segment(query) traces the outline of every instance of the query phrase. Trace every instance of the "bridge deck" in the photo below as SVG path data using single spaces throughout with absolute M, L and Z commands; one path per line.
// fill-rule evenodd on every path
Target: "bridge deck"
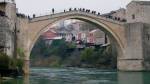
M 80 11 L 65 11 L 67 12 L 63 12 L 52 14 L 42 16 L 34 17 L 36 18 L 31 18 L 30 20 L 31 24 L 32 22 L 36 22 L 45 20 L 52 19 L 63 16 L 68 15 L 81 15 L 93 17 L 106 21 L 113 23 L 122 25 L 123 24 L 125 23 L 123 22 L 109 18 L 99 15 L 86 12 Z

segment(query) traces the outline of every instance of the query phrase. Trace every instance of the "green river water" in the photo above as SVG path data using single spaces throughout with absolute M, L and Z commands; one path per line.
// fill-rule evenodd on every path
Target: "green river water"
M 120 72 L 113 70 L 103 70 L 99 69 L 81 68 L 31 68 L 30 75 L 25 77 L 19 77 L 15 79 L 6 80 L 0 81 L 0 84 L 150 84 L 150 72 Z

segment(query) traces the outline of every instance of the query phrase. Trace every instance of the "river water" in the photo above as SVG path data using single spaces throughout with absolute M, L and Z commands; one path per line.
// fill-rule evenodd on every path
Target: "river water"
M 31 68 L 30 75 L 28 76 L 23 77 L 19 77 L 15 79 L 6 80 L 0 81 L 0 84 L 150 84 L 150 72 L 119 72 L 115 70 L 106 70 L 86 68 Z

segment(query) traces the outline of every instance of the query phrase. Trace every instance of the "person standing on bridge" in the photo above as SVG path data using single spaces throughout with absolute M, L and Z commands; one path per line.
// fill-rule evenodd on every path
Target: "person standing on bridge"
M 98 16 L 100 16 L 100 12 L 98 12 Z
M 53 7 L 52 10 L 53 15 L 55 11 Z
M 72 11 L 72 8 L 69 8 L 69 11 Z

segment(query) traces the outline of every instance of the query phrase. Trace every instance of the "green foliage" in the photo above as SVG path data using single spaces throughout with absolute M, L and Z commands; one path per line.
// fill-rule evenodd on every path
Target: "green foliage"
M 23 60 L 19 59 L 15 59 L 11 58 L 7 55 L 4 53 L 0 53 L 0 68 L 3 69 L 18 69 L 16 68 L 22 69 L 23 65 Z
M 76 44 L 74 43 L 68 43 L 67 45 L 69 49 L 73 49 L 76 48 Z
M 89 61 L 92 57 L 92 56 L 94 53 L 94 49 L 90 48 L 86 48 L 85 50 L 81 52 L 81 57 L 82 61 L 87 61 L 85 60 Z
M 23 67 L 24 60 L 22 59 L 17 59 L 16 62 L 16 66 L 20 69 L 24 68 Z
M 109 46 L 108 46 L 104 48 L 99 48 L 98 50 L 96 49 L 90 48 L 86 48 L 86 49 L 82 51 L 81 55 L 81 59 L 83 63 L 90 64 L 94 65 L 92 66 L 98 65 L 109 66 L 107 65 L 115 67 L 117 65 L 116 62 L 117 64 L 116 57 L 117 54 L 113 52 L 117 52 L 115 51 L 113 51 L 113 49 L 111 45 Z
M 65 58 L 67 50 L 67 46 L 65 42 L 65 40 L 54 40 L 51 45 L 49 51 L 49 55 L 53 55 L 63 57 L 61 58 Z M 51 49 L 51 50 L 50 51 L 50 49 Z
M 68 56 L 67 50 L 71 48 L 75 48 L 76 47 L 75 44 L 71 43 L 67 44 L 66 43 L 64 39 L 60 40 L 53 40 L 52 44 L 50 45 L 46 45 L 44 39 L 43 41 L 41 37 L 35 45 L 31 53 L 31 59 L 33 59 L 39 56 L 40 57 L 48 57 L 53 55 L 56 56 L 61 56 L 59 57 L 66 58 L 64 57 Z
M 17 67 L 17 61 L 14 59 L 9 59 L 9 69 L 16 69 Z
M 64 39 L 60 40 L 54 40 L 50 46 L 46 45 L 44 39 L 43 41 L 41 37 L 36 44 L 31 54 L 32 59 L 36 59 L 40 58 L 41 61 L 38 60 L 37 65 L 40 61 L 42 66 L 43 63 L 49 66 L 59 66 L 63 65 L 73 66 L 81 66 L 82 68 L 82 64 L 89 65 L 97 67 L 102 66 L 110 66 L 116 67 L 117 63 L 116 58 L 116 51 L 113 51 L 117 48 L 113 48 L 111 45 L 106 47 L 92 48 L 86 48 L 82 50 L 80 50 L 76 49 L 76 44 L 74 43 L 66 43 Z M 44 62 L 43 60 L 44 58 Z
M 10 58 L 4 53 L 0 53 L 0 68 L 9 68 L 10 60 Z
M 48 66 L 53 67 L 60 67 L 60 62 L 58 59 L 54 61 Z
M 45 41 L 40 37 L 36 43 L 32 50 L 31 54 L 30 58 L 31 56 L 31 59 L 34 59 L 39 56 L 45 56 L 48 52 L 48 48 L 50 47 L 45 45 Z
M 17 51 L 18 54 L 20 58 L 26 57 L 25 56 L 24 52 L 22 48 L 18 48 Z

